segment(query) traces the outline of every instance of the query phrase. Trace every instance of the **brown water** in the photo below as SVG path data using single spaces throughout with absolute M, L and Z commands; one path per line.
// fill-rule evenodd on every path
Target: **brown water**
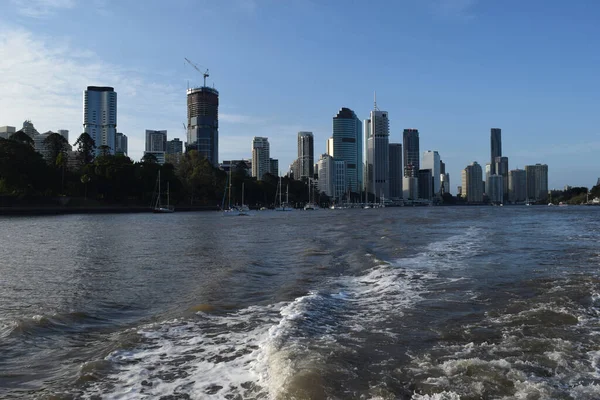
M 175 399 L 600 399 L 600 207 L 426 207 L 279 213 L 259 211 L 247 218 L 224 217 L 219 213 L 193 213 L 0 218 L 0 398 Z

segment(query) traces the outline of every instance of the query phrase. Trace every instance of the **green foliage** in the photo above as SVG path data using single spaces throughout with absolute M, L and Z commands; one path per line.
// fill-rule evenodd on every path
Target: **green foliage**
M 39 153 L 35 152 L 31 146 L 25 141 L 0 139 L 0 194 L 19 197 L 26 196 L 37 196 L 47 194 L 51 187 L 51 171 Z
M 19 130 L 10 136 L 10 140 L 18 142 L 29 146 L 33 148 L 34 146 L 34 140 L 22 130 Z
M 95 142 L 91 136 L 85 132 L 80 135 L 74 145 L 78 147 L 77 152 L 79 153 L 81 161 L 86 165 L 92 163 L 94 159 L 95 148 L 96 148 Z
M 67 140 L 61 135 L 57 133 L 52 133 L 44 139 L 44 145 L 47 149 L 49 154 L 49 164 L 54 166 L 58 166 L 58 158 L 62 155 L 60 162 L 61 166 L 66 166 L 66 154 L 69 145 Z

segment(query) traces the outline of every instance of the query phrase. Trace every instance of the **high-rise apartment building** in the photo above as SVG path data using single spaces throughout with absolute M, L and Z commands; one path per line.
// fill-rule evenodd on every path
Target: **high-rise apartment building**
M 9 139 L 15 132 L 16 134 L 16 128 L 11 126 L 4 126 L 0 127 L 0 138 Z
M 343 107 L 333 118 L 333 134 L 332 136 L 333 148 L 330 154 L 328 147 L 328 154 L 334 156 L 336 160 L 342 160 L 346 162 L 347 180 L 351 191 L 356 192 L 362 191 L 363 185 L 363 158 L 362 123 L 351 109 Z
M 270 146 L 267 137 L 254 137 L 252 143 L 252 176 L 261 181 L 264 175 L 270 172 Z
M 403 134 L 404 162 L 404 176 L 417 177 L 420 166 L 419 134 L 419 131 L 416 129 L 404 129 Z
M 441 162 L 439 154 L 437 151 L 428 150 L 423 153 L 423 161 L 421 167 L 423 169 L 429 169 L 432 171 L 433 189 L 433 195 L 437 197 L 440 193 L 441 176 L 440 178 L 441 170 Z
M 337 203 L 341 203 L 344 197 L 347 193 L 349 189 L 347 179 L 347 164 L 345 160 L 337 160 L 335 157 L 333 163 L 334 168 L 333 175 L 333 195 Z
M 108 146 L 108 150 L 109 154 L 115 154 L 116 146 L 117 108 L 117 94 L 112 87 L 106 87 L 88 86 L 84 93 L 84 99 L 83 122 L 84 132 L 91 136 L 95 143 L 96 147 L 96 155 L 99 155 L 101 151 L 100 146 Z
M 509 171 L 509 201 L 514 203 L 517 202 L 524 202 L 527 197 L 526 174 L 525 170 L 517 169 Z
M 167 130 L 146 130 L 145 133 L 146 140 L 145 143 L 145 152 L 167 152 Z
M 313 178 L 314 174 L 314 138 L 312 132 L 298 132 L 298 158 L 299 162 L 300 178 Z
M 206 158 L 214 167 L 218 166 L 218 120 L 219 92 L 213 88 L 203 86 L 203 87 L 187 89 L 187 136 L 186 151 L 196 150 L 199 156 Z
M 389 195 L 391 199 L 399 199 L 403 197 L 403 189 L 402 156 L 402 144 L 396 143 L 389 143 Z
M 60 129 L 56 132 L 59 134 L 68 142 L 69 140 L 69 130 L 61 129 Z
M 548 193 L 548 166 L 545 164 L 538 164 L 525 166 L 527 193 L 527 197 L 529 201 L 535 201 L 546 200 Z
M 327 140 L 326 147 L 326 154 L 331 155 L 329 156 L 334 157 L 334 141 L 333 137 L 331 137 Z
M 277 177 L 279 176 L 279 161 L 280 160 L 271 158 L 269 161 L 270 165 L 269 172 L 273 175 Z
M 30 120 L 25 120 L 23 123 L 22 127 L 22 131 L 32 138 L 37 135 L 39 135 L 39 133 L 36 129 L 33 124 Z
M 418 177 L 404 176 L 403 181 L 403 201 L 410 200 L 417 200 L 419 197 L 419 181 Z
M 504 201 L 508 201 L 509 187 L 509 172 L 508 157 L 496 157 L 495 161 L 495 165 L 494 169 L 496 174 L 502 176 L 503 180 L 503 189 Z
M 482 170 L 480 165 L 474 161 L 471 165 L 467 166 L 462 172 L 462 197 L 466 199 L 470 203 L 479 203 L 483 201 L 483 189 Z
M 367 191 L 376 197 L 380 197 L 384 196 L 389 199 L 389 124 L 388 113 L 385 111 L 373 110 L 370 114 L 370 119 L 366 120 L 364 125 L 365 135 L 367 145 L 366 152 L 366 163 Z
M 178 154 L 182 154 L 183 152 L 183 142 L 178 138 L 174 138 L 174 139 L 167 141 L 166 149 L 166 153 L 169 154 L 173 155 Z
M 334 196 L 334 161 L 333 157 L 328 154 L 322 154 L 318 162 L 318 188 L 319 192 L 324 192 L 327 196 L 332 197 Z
M 497 174 L 495 162 L 497 157 L 502 157 L 502 149 L 501 132 L 501 128 L 491 128 L 490 145 L 491 143 L 491 157 L 490 162 L 491 166 L 491 170 L 490 174 L 492 175 Z
M 127 136 L 122 133 L 118 132 L 116 133 L 115 148 L 116 146 L 115 151 L 116 154 L 120 154 L 127 155 L 128 153 L 128 143 Z

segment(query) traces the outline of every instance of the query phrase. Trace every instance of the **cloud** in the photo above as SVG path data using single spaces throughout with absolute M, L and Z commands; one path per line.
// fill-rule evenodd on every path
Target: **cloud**
M 76 4 L 76 0 L 11 0 L 17 9 L 18 13 L 25 16 L 35 18 L 42 18 L 50 16 L 61 10 L 74 8 Z

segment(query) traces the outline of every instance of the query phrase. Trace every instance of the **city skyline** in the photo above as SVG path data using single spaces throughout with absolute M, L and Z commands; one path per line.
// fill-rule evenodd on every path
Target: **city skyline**
M 342 55 L 327 45 L 338 36 L 317 18 L 331 11 L 332 5 L 298 5 L 266 7 L 264 2 L 230 2 L 229 7 L 211 4 L 198 11 L 214 17 L 207 28 L 216 27 L 205 54 L 186 46 L 185 28 L 168 29 L 169 35 L 144 28 L 145 21 L 162 17 L 169 28 L 181 23 L 176 16 L 190 8 L 182 1 L 168 8 L 152 1 L 141 15 L 135 15 L 134 5 L 105 1 L 89 4 L 75 1 L 55 2 L 35 0 L 36 8 L 24 6 L 25 2 L 5 2 L 0 5 L 0 54 L 3 59 L 0 82 L 7 90 L 0 104 L 0 125 L 20 127 L 24 119 L 31 119 L 40 132 L 68 128 L 71 145 L 83 130 L 81 118 L 82 90 L 93 85 L 114 87 L 119 94 L 118 131 L 128 136 L 128 155 L 137 162 L 143 154 L 145 129 L 165 129 L 185 142 L 186 88 L 199 85 L 203 77 L 183 61 L 184 56 L 211 70 L 207 85 L 220 91 L 218 160 L 249 158 L 248 145 L 254 136 L 270 137 L 272 155 L 279 159 L 282 173 L 297 156 L 296 137 L 298 131 L 314 132 L 315 156 L 325 152 L 326 139 L 331 136 L 331 117 L 342 107 L 350 107 L 364 121 L 372 108 L 371 94 L 376 88 L 380 107 L 390 112 L 390 143 L 402 143 L 402 130 L 413 127 L 420 130 L 420 148 L 440 151 L 451 177 L 460 177 L 461 169 L 475 159 L 484 167 L 489 158 L 489 132 L 492 127 L 502 128 L 502 153 L 510 156 L 510 170 L 538 163 L 550 165 L 549 188 L 594 185 L 598 174 L 594 156 L 600 145 L 591 98 L 597 84 L 590 74 L 600 63 L 578 39 L 594 34 L 598 28 L 590 25 L 592 13 L 583 6 L 546 2 L 543 10 L 531 4 L 503 12 L 498 5 L 472 1 L 469 6 L 451 8 L 452 1 L 430 1 L 428 6 L 390 3 L 383 15 L 383 27 L 361 39 L 352 35 L 355 47 L 382 34 L 378 48 L 389 47 L 391 56 L 383 66 L 363 68 L 362 62 L 352 67 L 334 60 Z M 87 42 L 76 36 L 77 29 L 94 19 L 114 18 L 118 28 L 108 34 L 113 42 L 120 38 L 118 50 L 102 44 L 91 31 Z M 304 31 L 310 46 L 290 36 L 291 32 L 281 24 L 310 18 L 315 24 L 314 32 Z M 564 61 L 550 65 L 554 35 L 574 41 Z M 546 39 L 531 36 L 519 22 L 521 13 L 541 12 L 534 24 Z M 485 24 L 497 20 L 516 22 L 518 29 L 503 38 Z M 402 13 L 415 19 L 404 27 L 392 26 L 392 16 Z M 405 49 L 415 50 L 416 61 L 406 65 L 392 52 L 405 53 Z M 313 63 L 304 74 L 293 64 L 310 55 Z M 132 52 L 139 38 L 132 29 L 137 26 L 148 42 Z M 570 16 L 579 24 L 554 25 L 559 16 Z M 366 7 L 353 6 L 344 11 L 349 16 L 360 15 Z M 234 59 L 255 51 L 259 53 L 246 59 L 243 69 Z M 417 34 L 410 27 L 427 22 L 431 27 Z M 277 29 L 281 29 L 281 37 L 259 42 Z M 335 21 L 341 31 L 354 32 L 344 21 Z M 267 63 L 286 56 L 276 70 Z M 518 55 L 521 68 L 516 70 L 509 61 Z M 428 62 L 443 61 L 438 69 L 428 68 Z M 227 31 L 236 23 L 241 25 L 227 38 Z M 119 22 L 135 17 L 130 28 Z M 316 89 L 321 88 L 322 98 L 313 101 Z M 281 22 L 264 24 L 276 15 Z M 568 67 L 579 73 L 565 76 Z M 455 195 L 458 178 L 450 186 Z M 525 44 L 518 44 L 519 34 L 523 35 Z M 493 91 L 493 96 L 485 102 L 480 101 Z M 575 67 L 568 59 L 581 60 Z M 401 64 L 400 74 L 391 72 Z M 479 40 L 466 38 L 477 33 Z M 530 46 L 538 50 L 528 55 Z M 490 48 L 481 47 L 488 39 Z M 288 40 L 293 46 L 282 46 Z M 155 65 L 157 51 L 161 56 Z

